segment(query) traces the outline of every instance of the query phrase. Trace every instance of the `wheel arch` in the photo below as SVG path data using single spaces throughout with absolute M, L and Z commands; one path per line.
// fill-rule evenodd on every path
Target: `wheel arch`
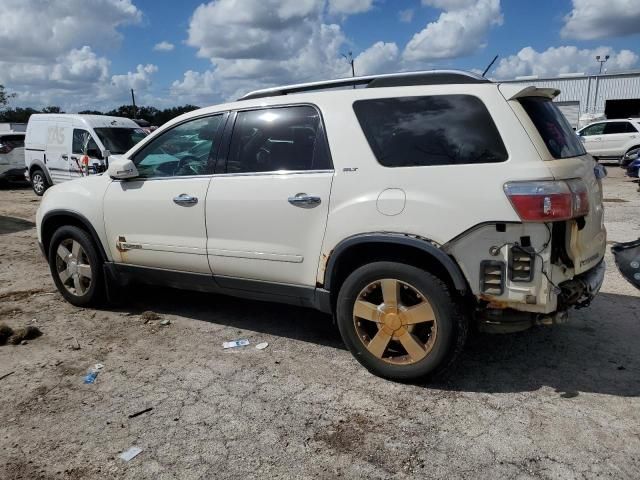
M 332 251 L 327 261 L 324 276 L 324 289 L 331 291 L 331 297 L 335 300 L 338 291 L 342 283 L 353 270 L 369 262 L 382 260 L 395 261 L 412 264 L 428 270 L 442 280 L 451 288 L 463 295 L 469 291 L 467 282 L 460 268 L 451 257 L 428 240 L 404 234 L 382 233 L 371 233 L 353 236 L 340 242 Z
M 53 183 L 48 170 L 44 164 L 39 160 L 32 160 L 31 164 L 29 167 L 29 173 L 30 177 L 35 170 L 41 170 L 44 174 L 47 180 L 50 185 L 53 185 Z
M 44 215 L 41 224 L 41 235 L 43 250 L 48 257 L 49 246 L 54 233 L 59 228 L 68 225 L 75 226 L 88 232 L 95 244 L 102 261 L 104 262 L 109 261 L 104 248 L 95 229 L 87 218 L 78 213 L 66 210 L 52 210 Z

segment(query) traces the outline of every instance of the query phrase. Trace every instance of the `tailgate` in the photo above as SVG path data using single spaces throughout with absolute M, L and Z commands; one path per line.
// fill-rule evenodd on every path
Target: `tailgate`
M 568 221 L 567 235 L 565 248 L 568 255 L 574 263 L 575 275 L 588 270 L 598 264 L 603 257 L 606 247 L 606 230 L 604 224 L 604 215 L 602 199 L 602 187 L 601 180 L 595 177 L 595 169 L 597 164 L 590 155 L 585 155 L 579 157 L 551 160 L 546 162 L 555 178 L 559 180 L 565 180 L 577 178 L 581 179 L 587 186 L 590 207 L 589 214 L 581 219 Z
M 544 162 L 556 180 L 581 179 L 587 187 L 589 206 L 589 213 L 584 217 L 567 221 L 565 248 L 567 254 L 574 264 L 575 275 L 586 271 L 598 264 L 604 255 L 606 244 L 606 231 L 604 227 L 601 178 L 596 178 L 596 168 L 600 168 L 592 157 L 587 154 L 580 140 L 555 104 L 551 100 L 559 94 L 558 90 L 508 85 L 502 84 L 499 88 L 520 119 Z

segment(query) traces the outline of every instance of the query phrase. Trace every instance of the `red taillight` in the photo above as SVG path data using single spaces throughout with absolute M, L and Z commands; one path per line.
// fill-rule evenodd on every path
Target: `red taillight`
M 566 220 L 586 215 L 589 211 L 588 191 L 586 185 L 580 180 L 570 180 L 568 181 L 545 181 L 523 182 L 512 182 L 505 184 L 504 190 L 522 221 L 529 222 L 541 222 Z

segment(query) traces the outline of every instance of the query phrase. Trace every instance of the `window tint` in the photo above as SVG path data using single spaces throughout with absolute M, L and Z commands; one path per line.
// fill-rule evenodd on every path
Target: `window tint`
M 557 159 L 574 157 L 586 154 L 582 143 L 569 124 L 564 116 L 553 102 L 549 98 L 541 97 L 527 97 L 519 99 L 521 104 L 531 119 L 552 156 Z
M 631 133 L 637 133 L 637 131 L 633 125 L 629 122 L 609 122 L 604 125 L 604 134 L 610 134 Z
M 468 95 L 440 95 L 436 96 L 392 98 L 358 101 L 354 103 L 354 110 L 370 146 L 379 162 L 388 167 L 445 165 L 503 162 L 509 157 L 495 125 L 484 104 L 476 97 Z
M 88 131 L 81 129 L 74 129 L 73 132 L 72 153 L 82 155 L 86 152 L 90 152 L 89 156 L 97 157 L 101 157 L 100 149 L 98 147 L 95 141 Z
M 134 156 L 133 161 L 139 172 L 140 176 L 148 178 L 157 177 L 199 175 L 210 173 L 209 163 L 210 153 L 215 153 L 214 140 L 222 122 L 222 114 L 211 117 L 199 118 L 181 124 L 159 135 Z
M 232 136 L 231 145 L 227 163 L 227 172 L 231 173 L 314 170 L 330 169 L 331 165 L 319 113 L 310 105 L 238 112 Z
M 583 136 L 590 136 L 599 135 L 603 134 L 605 124 L 603 123 L 596 123 L 584 128 L 581 132 L 582 137 Z

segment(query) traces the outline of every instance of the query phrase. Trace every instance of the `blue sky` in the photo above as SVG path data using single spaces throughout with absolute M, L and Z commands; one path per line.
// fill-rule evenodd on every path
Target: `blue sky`
M 610 72 L 640 68 L 640 0 L 216 0 L 212 1 L 92 0 L 0 0 L 5 19 L 0 24 L 0 82 L 17 95 L 11 103 L 21 106 L 60 105 L 70 111 L 92 108 L 108 109 L 128 101 L 128 90 L 134 87 L 139 103 L 162 107 L 184 103 L 211 104 L 234 97 L 247 90 L 276 84 L 347 76 L 351 71 L 339 54 L 353 50 L 357 73 L 368 74 L 443 67 L 482 71 L 496 53 L 501 56 L 488 75 L 496 79 L 527 75 L 555 75 L 559 73 L 597 71 L 596 54 L 611 55 L 606 67 Z

